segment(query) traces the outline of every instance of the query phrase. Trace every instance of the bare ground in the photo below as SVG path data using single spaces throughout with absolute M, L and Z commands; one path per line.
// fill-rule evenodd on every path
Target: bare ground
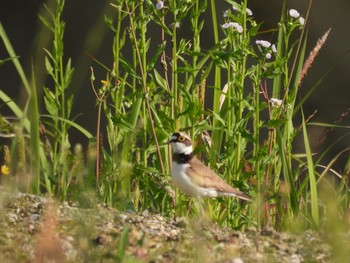
M 189 222 L 183 218 L 168 218 L 145 211 L 141 214 L 120 212 L 116 210 L 99 205 L 93 208 L 84 208 L 66 203 L 59 203 L 49 198 L 27 194 L 17 193 L 6 194 L 2 191 L 0 202 L 1 215 L 0 226 L 0 262 L 175 262 L 294 262 L 339 262 L 339 258 L 334 255 L 334 245 L 330 244 L 324 234 L 313 231 L 307 231 L 299 233 L 276 232 L 272 230 L 257 231 L 254 227 L 243 232 L 221 227 L 214 223 L 208 223 Z M 349 244 L 349 234 L 344 240 L 344 244 Z

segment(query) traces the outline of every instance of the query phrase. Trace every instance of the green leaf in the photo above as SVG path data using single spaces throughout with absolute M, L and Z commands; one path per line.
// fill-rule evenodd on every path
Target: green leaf
M 45 26 L 46 27 L 52 32 L 54 32 L 54 29 L 49 21 L 44 17 L 40 15 L 39 14 L 39 18 L 41 21 Z
M 132 131 L 132 125 L 129 123 L 127 118 L 121 114 L 119 114 L 112 117 L 113 124 L 117 127 L 118 127 L 123 130 Z
M 222 119 L 220 115 L 213 111 L 210 111 L 212 114 L 214 118 L 215 119 L 220 122 L 223 126 L 224 127 L 226 127 L 226 123 L 224 119 Z
M 176 73 L 189 73 L 194 72 L 197 70 L 191 67 L 178 67 Z
M 164 89 L 168 89 L 167 88 L 166 80 L 160 75 L 156 69 L 154 69 L 154 74 L 155 80 L 158 85 Z
M 39 111 L 37 95 L 35 83 L 35 79 L 33 65 L 32 66 L 32 79 L 30 103 L 30 172 L 32 189 L 35 194 L 39 194 L 40 192 L 40 150 L 39 117 Z
M 152 112 L 155 117 L 155 122 L 159 128 L 164 129 L 168 131 L 174 131 L 175 129 L 175 124 L 174 120 L 170 117 L 168 113 L 163 111 L 164 110 L 158 109 L 155 105 L 151 105 Z
M 279 153 L 282 163 L 283 175 L 289 187 L 289 194 L 290 204 L 292 211 L 297 213 L 299 211 L 298 198 L 297 193 L 295 188 L 294 179 L 291 166 L 290 165 L 288 161 L 287 154 L 288 154 L 282 133 L 279 128 L 277 131 L 276 129 L 276 136 Z
M 44 50 L 48 57 L 54 62 L 55 62 L 55 60 L 53 56 L 50 51 L 45 48 L 44 49 Z
M 124 262 L 125 253 L 128 242 L 128 238 L 130 230 L 131 230 L 131 226 L 129 224 L 125 224 L 123 228 L 123 230 L 119 239 L 118 246 L 117 257 L 117 261 L 122 262 Z
M 194 120 L 199 119 L 203 112 L 202 111 L 202 105 L 197 101 L 192 101 L 192 103 L 189 103 L 187 108 L 181 114 L 180 112 L 180 116 L 182 115 L 186 116 L 190 116 L 190 119 Z
M 162 45 L 158 46 L 156 53 L 151 59 L 148 63 L 147 66 L 147 71 L 149 71 L 153 69 L 159 57 L 162 53 L 165 47 L 165 41 Z
M 243 138 L 247 139 L 252 142 L 256 142 L 256 140 L 253 135 L 253 134 L 248 131 L 247 129 L 241 128 L 240 130 L 240 134 L 241 134 Z
M 104 18 L 104 20 L 106 24 L 108 27 L 109 28 L 114 32 L 116 32 L 115 26 L 113 24 L 113 20 L 112 18 L 105 15 Z
M 15 52 L 5 31 L 1 23 L 0 24 L 0 38 L 3 40 L 6 50 L 11 58 L 13 58 L 12 60 L 17 71 L 19 75 L 26 90 L 28 95 L 30 95 L 31 91 L 31 86 L 29 85 L 29 81 L 28 81 L 23 69 L 19 61 L 18 57 Z
M 53 76 L 53 68 L 50 61 L 49 60 L 47 56 L 45 56 L 45 64 L 46 70 L 49 75 Z
M 310 122 L 306 124 L 308 125 L 306 126 L 318 126 L 322 127 L 335 128 L 341 128 L 350 129 L 350 126 L 342 125 L 331 124 L 327 123 L 314 122 Z
M 44 97 L 44 101 L 45 107 L 47 111 L 50 115 L 56 116 L 57 114 L 55 110 L 55 108 L 52 104 L 50 100 L 46 97 Z
M 274 120 L 269 120 L 268 123 L 268 127 L 272 128 L 276 128 L 280 127 L 288 121 L 285 119 L 272 119 Z
M 44 99 L 45 107 L 48 113 L 53 116 L 57 116 L 58 114 L 58 109 L 57 100 L 55 99 L 55 95 L 47 88 L 45 86 L 44 91 L 44 95 L 45 93 Z
M 14 100 L 7 96 L 8 95 L 4 93 L 2 89 L 0 89 L 0 100 L 2 100 L 8 106 L 18 119 L 19 119 L 23 120 L 25 129 L 29 132 L 30 127 L 30 123 L 25 114 L 21 109 L 14 101 Z
M 69 118 L 71 113 L 71 110 L 73 106 L 74 97 L 73 94 L 71 94 L 68 99 L 67 101 L 66 108 L 67 112 L 66 113 L 66 117 Z
M 47 118 L 61 120 L 59 121 L 65 122 L 79 131 L 89 139 L 93 138 L 94 136 L 88 131 L 84 128 L 78 124 L 70 120 L 55 116 L 47 115 L 43 114 L 45 115 L 41 115 L 41 117 L 43 117 Z
M 310 183 L 311 206 L 311 215 L 313 220 L 317 227 L 319 224 L 319 218 L 318 201 L 318 197 L 316 179 L 312 154 L 308 138 L 308 136 L 306 128 L 304 114 L 302 110 L 302 124 L 303 130 L 304 144 L 307 158 L 309 183 Z
M 128 72 L 130 76 L 136 79 L 141 83 L 142 80 L 140 76 L 138 75 L 133 66 L 131 66 L 121 55 L 119 58 L 119 62 L 120 62 L 122 67 Z
M 263 23 L 262 21 L 261 23 L 260 23 L 255 26 L 253 26 L 253 27 L 249 29 L 249 36 L 253 36 L 257 35 L 260 28 Z
M 64 77 L 64 88 L 67 88 L 69 85 L 73 76 L 74 70 L 75 69 L 71 67 L 71 59 L 69 59 L 66 66 L 66 69 Z

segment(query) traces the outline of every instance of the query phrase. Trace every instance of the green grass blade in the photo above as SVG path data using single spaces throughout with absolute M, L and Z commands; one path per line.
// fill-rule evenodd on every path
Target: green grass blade
M 281 58 L 285 55 L 283 54 L 284 40 L 284 28 L 281 26 L 280 25 L 278 32 L 278 37 L 277 50 L 276 57 L 280 59 Z M 279 75 L 275 77 L 273 81 L 273 86 L 272 97 L 275 98 L 280 98 L 281 94 L 282 84 L 282 75 Z M 281 14 L 281 17 L 280 21 L 285 21 L 285 15 L 286 5 L 286 1 L 284 0 L 283 3 Z
M 213 112 L 219 113 L 220 104 L 221 88 L 221 71 L 220 67 L 217 65 L 215 66 L 214 85 L 213 108 Z M 214 166 L 217 160 L 216 158 L 217 156 L 217 148 L 219 148 L 220 147 L 223 134 L 223 132 L 219 130 L 214 130 L 212 134 L 212 138 L 214 147 L 211 148 L 210 157 L 210 162 L 211 166 Z M 213 25 L 213 32 L 215 44 L 219 44 L 219 37 L 218 28 L 219 28 L 216 9 L 216 2 L 215 0 L 211 0 L 210 4 L 211 8 L 212 21 Z M 217 123 L 217 122 L 214 118 L 213 123 L 213 127 L 216 127 Z
M 307 38 L 307 33 L 303 40 L 303 42 L 300 48 L 299 53 L 299 58 L 297 63 L 295 72 L 294 77 L 294 82 L 292 88 L 290 89 L 290 93 L 288 96 L 288 103 L 291 104 L 291 107 L 294 108 L 296 99 L 297 99 L 297 96 L 300 85 L 300 77 L 304 63 L 305 54 L 306 50 Z M 292 115 L 294 115 L 296 111 L 294 111 Z
M 117 256 L 119 262 L 122 262 L 125 256 L 125 253 L 126 247 L 128 243 L 128 236 L 131 229 L 131 226 L 127 224 L 125 224 L 119 240 Z
M 350 129 L 350 126 L 342 125 L 331 124 L 327 123 L 314 122 L 310 122 L 306 125 L 323 127 L 334 128 L 341 128 Z
M 313 220 L 317 227 L 319 224 L 319 217 L 318 202 L 318 198 L 316 180 L 315 172 L 314 167 L 314 163 L 312 158 L 312 154 L 308 138 L 304 115 L 302 111 L 302 123 L 304 142 L 305 149 L 306 153 L 308 168 L 308 173 L 310 185 L 311 205 L 311 215 Z
M 31 87 L 30 108 L 30 157 L 31 155 L 30 162 L 30 170 L 31 184 L 33 193 L 38 194 L 40 193 L 40 148 L 39 125 L 39 111 L 37 95 L 35 81 L 34 73 L 34 69 L 32 69 L 32 83 Z
M 24 113 L 12 99 L 5 93 L 4 93 L 2 89 L 0 89 L 0 100 L 2 100 L 12 111 L 16 116 L 17 118 L 21 120 L 22 119 L 25 129 L 29 132 L 30 127 L 30 123 L 28 119 L 26 118 Z
M 297 194 L 294 183 L 294 179 L 291 168 L 289 164 L 288 159 L 286 154 L 285 145 L 283 142 L 282 133 L 279 131 L 277 131 L 276 134 L 278 147 L 279 151 L 279 155 L 281 159 L 283 172 L 284 176 L 287 181 L 289 187 L 289 191 L 290 203 L 291 207 L 294 212 L 298 212 L 299 208 L 298 203 L 298 199 Z
M 10 56 L 10 57 L 14 58 L 12 60 L 19 75 L 28 94 L 30 94 L 31 87 L 30 86 L 28 81 L 26 77 L 23 69 L 15 52 L 7 35 L 0 21 L 0 37 L 3 41 L 6 49 Z
M 55 116 L 47 115 L 44 114 L 40 116 L 42 117 L 54 119 L 56 119 L 66 123 L 75 128 L 79 131 L 89 139 L 93 138 L 94 136 L 87 130 L 78 124 L 68 119 L 63 118 Z

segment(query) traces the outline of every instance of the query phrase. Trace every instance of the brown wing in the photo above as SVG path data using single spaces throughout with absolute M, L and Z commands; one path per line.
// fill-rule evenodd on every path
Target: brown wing
M 220 177 L 210 169 L 206 166 L 198 159 L 195 156 L 191 161 L 191 167 L 189 167 L 188 174 L 192 181 L 199 186 L 205 188 L 210 188 L 215 189 L 219 192 L 226 193 L 230 193 L 236 196 L 245 200 L 250 200 L 251 198 L 247 195 L 240 191 L 234 188 L 228 184 Z

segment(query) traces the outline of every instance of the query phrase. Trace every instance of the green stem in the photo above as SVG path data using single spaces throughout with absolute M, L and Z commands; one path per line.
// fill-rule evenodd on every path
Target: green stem
M 192 17 L 193 37 L 193 51 L 195 52 L 199 52 L 200 50 L 200 42 L 198 26 L 199 12 L 199 1 L 197 0 L 194 7 L 195 11 L 194 12 L 194 16 Z M 192 66 L 193 70 L 191 74 L 192 79 L 194 86 L 196 86 L 195 77 L 197 69 L 197 55 L 193 55 L 192 58 Z M 191 118 L 191 124 L 190 122 L 191 127 L 191 131 L 192 141 L 194 140 L 194 125 L 196 121 L 194 118 Z M 192 101 L 196 101 L 197 100 L 196 96 L 196 92 L 192 92 Z
M 96 187 L 99 187 L 99 182 L 100 164 L 100 150 L 101 152 L 100 145 L 100 125 L 102 106 L 102 101 L 98 100 L 98 114 L 97 118 L 96 137 L 96 165 L 95 169 L 96 173 Z
M 260 173 L 260 163 L 259 159 L 260 133 L 260 112 L 259 108 L 260 102 L 260 92 L 259 88 L 260 82 L 259 77 L 261 73 L 260 64 L 259 66 L 256 70 L 256 80 L 255 78 L 253 85 L 254 91 L 254 98 L 255 110 L 253 127 L 254 131 L 254 140 L 255 140 L 254 144 L 253 155 L 255 160 L 254 167 L 255 172 L 257 180 L 258 193 L 257 197 L 258 217 L 257 215 L 258 226 L 261 226 L 261 221 L 260 223 L 261 217 L 261 211 L 264 211 L 263 206 L 263 201 L 264 193 L 261 192 L 262 180 Z M 267 184 L 266 180 L 263 189 L 266 189 Z M 266 219 L 265 222 L 267 222 Z
M 31 155 L 30 162 L 30 175 L 32 182 L 32 189 L 35 194 L 39 194 L 40 192 L 40 149 L 39 126 L 39 111 L 37 94 L 35 82 L 35 79 L 33 65 L 32 63 L 32 87 L 30 99 L 30 113 L 31 111 L 30 120 L 30 157 Z
M 244 89 L 244 85 L 246 74 L 246 54 L 244 53 L 242 58 L 242 62 L 238 64 L 239 76 L 240 76 L 239 85 L 237 88 L 238 92 L 238 98 L 239 104 L 236 119 L 238 121 L 242 120 L 243 116 L 244 105 L 243 103 Z M 236 159 L 234 167 L 235 171 L 234 171 L 237 176 L 239 173 L 241 158 L 242 148 L 241 150 L 242 144 L 242 136 L 240 132 L 238 132 L 237 137 L 237 150 Z M 244 0 L 243 3 L 242 10 L 243 8 L 243 26 L 242 24 L 243 30 L 242 35 L 242 39 L 241 43 L 245 43 L 247 39 L 247 34 L 246 36 L 247 31 L 246 24 L 246 13 L 245 11 L 247 7 L 247 0 Z
M 220 107 L 221 85 L 221 70 L 219 66 L 215 66 L 214 84 L 213 107 L 213 111 L 217 113 L 220 113 Z M 222 131 L 217 130 L 213 130 L 212 135 L 213 147 L 211 147 L 210 154 L 210 164 L 213 168 L 214 167 L 216 163 L 217 153 L 217 149 L 220 149 L 221 145 Z M 213 33 L 215 45 L 219 44 L 219 37 L 218 28 L 219 28 L 217 20 L 216 9 L 216 2 L 215 0 L 211 0 L 210 2 L 211 8 L 211 12 L 213 28 Z M 215 127 L 218 125 L 218 122 L 214 117 L 212 126 Z
M 148 96 L 147 80 L 146 78 L 147 74 L 146 70 L 147 66 L 147 59 L 146 54 L 147 56 L 146 45 L 146 25 L 143 21 L 140 30 L 141 32 L 140 31 L 141 40 L 140 45 L 141 61 L 138 63 L 142 63 L 142 67 L 140 64 L 140 70 L 144 72 L 142 74 L 143 88 L 145 97 L 146 96 Z M 143 123 L 143 149 L 147 149 L 147 122 L 145 121 Z M 148 119 L 147 118 L 147 111 L 146 106 L 147 100 L 143 100 L 142 105 L 142 116 L 144 120 Z M 144 8 L 142 2 L 140 5 L 140 16 L 142 20 L 144 20 Z M 142 157 L 144 165 L 147 166 L 147 156 L 146 151 L 143 151 Z
M 173 35 L 173 39 L 172 46 L 173 44 L 172 51 L 172 84 L 171 82 L 172 89 L 171 89 L 173 93 L 171 94 L 173 95 L 172 106 L 174 110 L 174 120 L 175 118 L 179 112 L 178 111 L 178 95 L 179 97 L 178 90 L 178 82 L 177 63 L 177 27 L 175 26 L 173 28 L 172 37 Z M 176 130 L 179 130 L 180 128 L 177 121 L 175 119 L 176 125 Z M 174 26 L 176 23 L 176 15 L 174 12 L 174 16 L 173 18 L 174 22 Z

